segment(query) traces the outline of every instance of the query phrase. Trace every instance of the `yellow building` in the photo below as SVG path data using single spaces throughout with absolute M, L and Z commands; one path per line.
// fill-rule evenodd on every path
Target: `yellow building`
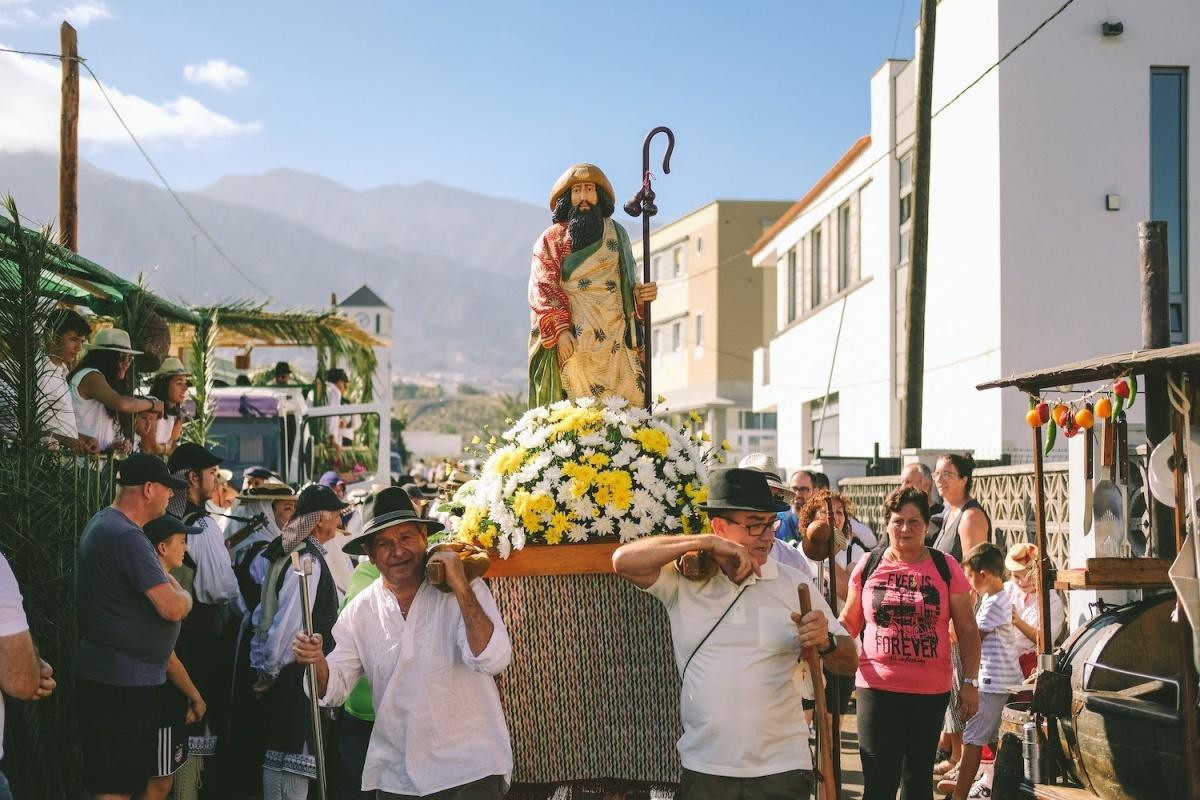
M 774 332 L 775 276 L 772 270 L 753 269 L 747 251 L 770 225 L 790 207 L 789 201 L 716 200 L 651 232 L 651 276 L 659 285 L 659 297 L 652 307 L 652 387 L 655 394 L 666 397 L 666 413 L 681 418 L 694 411 L 702 417 L 702 426 L 716 443 L 728 439 L 734 461 L 751 452 L 776 453 L 775 413 L 756 413 L 751 410 L 754 350 L 766 343 Z M 633 244 L 633 253 L 641 262 L 642 244 L 640 239 Z

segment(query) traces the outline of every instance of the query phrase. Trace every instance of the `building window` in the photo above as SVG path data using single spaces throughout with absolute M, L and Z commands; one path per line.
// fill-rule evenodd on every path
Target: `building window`
M 683 344 L 683 325 L 682 321 L 677 321 L 672 324 L 672 343 L 671 352 L 676 353 L 681 351 Z
M 823 266 L 822 233 L 821 228 L 817 227 L 810 233 L 811 247 L 811 288 L 810 307 L 815 308 L 820 305 L 822 297 L 822 283 L 821 279 Z
M 1168 285 L 1168 315 L 1172 345 L 1187 342 L 1188 317 L 1187 296 L 1188 285 L 1187 260 L 1187 187 L 1188 173 L 1187 150 L 1187 85 L 1188 71 L 1185 67 L 1151 69 L 1150 128 L 1150 219 L 1167 221 Z
M 776 412 L 764 412 L 738 411 L 738 428 L 746 430 L 775 430 L 777 426 L 777 416 Z
M 907 264 L 909 257 L 909 244 L 911 229 L 912 201 L 912 153 L 900 157 L 898 178 L 899 192 L 899 253 L 898 263 Z
M 684 270 L 683 263 L 683 249 L 681 245 L 673 249 L 672 254 L 672 278 L 678 278 L 682 275 Z
M 838 453 L 839 433 L 839 404 L 838 393 L 832 393 L 826 398 L 819 398 L 809 402 L 810 440 L 812 444 L 812 458 L 818 458 L 821 454 L 834 455 Z
M 797 316 L 797 295 L 798 277 L 797 252 L 795 246 L 787 251 L 787 271 L 786 278 L 787 282 L 786 301 L 786 319 L 788 323 L 794 322 Z
M 839 292 L 847 288 L 850 284 L 851 262 L 851 255 L 850 251 L 852 238 L 851 223 L 851 210 L 850 203 L 848 202 L 839 207 L 837 215 L 838 223 L 838 253 L 837 288 Z
M 652 358 L 657 358 L 661 353 L 661 330 L 657 328 L 652 330 L 651 352 Z
M 696 352 L 698 357 L 701 353 L 703 345 L 703 313 L 698 313 L 695 318 L 695 324 L 694 345 Z
M 702 252 L 703 248 L 703 241 L 702 237 L 697 237 L 696 244 L 696 249 L 697 253 Z
M 380 335 L 381 331 L 381 315 L 376 313 L 375 318 L 375 333 Z

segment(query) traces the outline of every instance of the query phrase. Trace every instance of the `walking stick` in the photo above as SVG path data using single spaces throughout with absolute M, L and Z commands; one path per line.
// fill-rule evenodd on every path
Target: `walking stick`
M 663 174 L 670 174 L 670 160 L 675 141 L 673 132 L 665 126 L 659 126 L 650 131 L 644 140 L 642 158 L 642 186 L 634 197 L 624 205 L 625 212 L 633 217 L 642 216 L 643 281 L 649 283 L 651 279 L 650 248 L 650 217 L 656 215 L 658 209 L 654 202 L 656 196 L 652 188 L 649 155 L 649 148 L 652 140 L 658 133 L 665 133 L 669 139 L 663 162 Z M 642 309 L 643 321 L 643 351 L 646 357 L 643 366 L 646 410 L 651 410 L 653 395 L 651 385 L 652 338 L 651 333 L 651 317 L 650 302 L 645 302 Z
M 817 764 L 814 771 L 821 785 L 817 797 L 821 800 L 838 800 L 837 788 L 834 779 L 835 771 L 833 759 L 832 734 L 827 717 L 827 705 L 825 697 L 821 658 L 813 647 L 803 647 L 800 657 L 807 662 L 814 689 L 814 722 L 817 727 Z M 807 583 L 799 583 L 798 592 L 801 614 L 806 616 L 812 609 Z
M 835 772 L 832 777 L 836 792 L 840 795 L 841 781 L 841 756 L 840 683 L 845 677 L 837 676 L 833 679 L 838 690 L 835 694 L 835 705 L 830 711 L 832 725 L 831 736 L 832 747 L 831 754 Z M 831 530 L 830 545 L 827 560 L 827 572 L 828 578 L 827 601 L 834 614 L 838 614 L 838 600 L 836 582 L 835 541 L 836 537 L 833 533 L 834 516 L 832 502 L 832 494 L 825 497 L 827 517 Z
M 321 727 L 321 716 L 317 689 L 316 664 L 309 664 L 306 668 L 309 686 L 310 713 L 313 735 L 314 756 L 316 764 L 317 800 L 326 800 L 326 778 L 323 737 Z M 309 602 L 308 579 L 312 572 L 311 558 L 301 559 L 299 551 L 293 551 L 291 555 L 293 571 L 299 578 L 301 586 L 301 599 L 305 634 L 310 637 L 314 634 L 311 607 Z

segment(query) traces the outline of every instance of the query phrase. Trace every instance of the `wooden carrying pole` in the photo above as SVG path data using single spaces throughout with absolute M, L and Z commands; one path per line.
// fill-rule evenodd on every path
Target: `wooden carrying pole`
M 59 231 L 62 245 L 73 251 L 78 251 L 78 225 L 77 206 L 78 172 L 79 70 L 76 30 L 64 20 L 60 28 L 61 41 L 62 80 L 61 89 L 59 196 Z
M 817 727 L 817 767 L 814 771 L 821 785 L 817 796 L 821 800 L 838 800 L 837 786 L 834 779 L 836 772 L 833 760 L 832 733 L 827 715 L 828 711 L 825 696 L 824 682 L 820 655 L 811 647 L 804 647 L 800 657 L 806 661 L 812 681 L 814 696 L 814 723 Z M 807 614 L 812 610 L 808 585 L 802 582 L 798 587 L 799 602 L 802 616 Z
M 840 681 L 846 679 L 842 676 L 835 676 L 834 680 L 838 690 L 834 695 L 836 704 L 829 711 L 831 722 L 831 760 L 835 771 L 831 779 L 839 797 L 842 783 L 841 776 L 841 740 L 840 697 Z M 832 499 L 832 494 L 827 494 L 825 500 L 826 512 L 831 534 L 826 569 L 828 578 L 827 593 L 827 601 L 831 610 L 837 615 L 838 604 L 835 551 L 834 545 L 836 539 L 834 523 L 835 522 Z
M 314 756 L 316 767 L 316 800 L 326 800 L 327 796 L 326 769 L 321 714 L 317 689 L 316 664 L 309 664 L 306 668 L 309 689 L 310 717 L 312 728 Z M 314 633 L 311 608 L 309 600 L 308 579 L 312 571 L 311 558 L 301 559 L 300 551 L 292 551 L 291 558 L 293 570 L 300 582 L 300 590 L 304 630 L 307 637 L 312 637 Z

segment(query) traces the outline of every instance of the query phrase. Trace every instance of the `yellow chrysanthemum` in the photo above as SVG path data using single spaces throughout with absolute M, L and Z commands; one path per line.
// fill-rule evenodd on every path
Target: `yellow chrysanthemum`
M 480 546 L 484 548 L 490 548 L 494 545 L 495 537 L 498 532 L 498 528 L 493 524 L 489 524 L 482 527 L 474 537 L 474 541 Z
M 731 450 L 731 444 L 727 439 L 723 439 L 721 443 L 721 449 L 727 452 Z
M 607 470 L 597 475 L 595 499 L 598 505 L 612 505 L 622 510 L 628 508 L 632 503 L 632 479 L 630 474 L 623 470 Z
M 572 497 L 577 499 L 583 496 L 596 482 L 598 473 L 596 469 L 586 463 L 578 462 L 568 462 L 562 466 L 564 475 L 571 479 L 568 489 Z
M 465 539 L 470 540 L 475 538 L 479 535 L 482 521 L 486 514 L 486 510 L 481 507 L 473 506 L 466 509 L 459 526 L 459 533 Z
M 702 424 L 703 420 L 701 416 L 697 412 L 693 410 L 688 415 L 690 420 L 697 425 Z
M 588 463 L 595 467 L 600 468 L 607 466 L 611 460 L 607 454 L 603 453 L 596 453 L 587 458 Z
M 656 428 L 648 427 L 633 431 L 632 438 L 638 442 L 646 453 L 662 456 L 665 456 L 669 445 L 669 439 L 666 433 Z
M 497 451 L 494 457 L 494 465 L 497 473 L 503 476 L 517 471 L 521 466 L 526 458 L 527 452 L 524 448 L 514 446 L 510 446 Z
M 560 511 L 554 514 L 546 528 L 545 537 L 548 544 L 557 544 L 561 542 L 562 538 L 571 527 L 571 523 L 566 513 Z

